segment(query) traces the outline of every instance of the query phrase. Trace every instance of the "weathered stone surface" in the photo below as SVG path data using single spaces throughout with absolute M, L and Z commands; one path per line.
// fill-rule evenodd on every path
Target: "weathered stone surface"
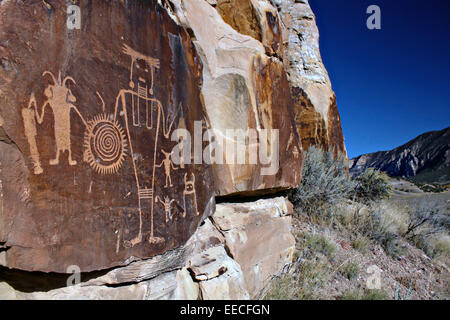
M 219 13 L 224 21 L 232 27 L 238 32 L 242 34 L 247 35 L 256 39 L 257 40 L 262 41 L 262 33 L 259 21 L 258 20 L 257 14 L 252 4 L 251 0 L 218 0 L 216 3 L 216 9 Z
M 215 246 L 205 251 L 191 260 L 190 267 L 193 271 L 197 280 L 200 280 L 200 288 L 203 300 L 242 300 L 249 299 L 249 294 L 247 290 L 242 271 L 240 265 L 227 254 L 223 246 Z
M 116 288 L 103 286 L 89 287 L 81 287 L 78 285 L 52 290 L 48 292 L 36 292 L 29 294 L 24 293 L 20 294 L 20 298 L 28 300 L 144 300 L 149 290 L 149 282 L 141 282 L 141 283 L 130 285 L 126 285 Z M 164 291 L 160 291 L 160 295 L 164 293 Z
M 194 282 L 189 271 L 185 268 L 177 272 L 177 287 L 175 291 L 174 298 L 176 300 L 198 300 L 199 298 L 200 292 L 198 283 Z
M 13 293 L 17 299 L 248 299 L 257 295 L 271 277 L 279 272 L 292 258 L 294 240 L 290 232 L 292 205 L 283 198 L 236 204 L 221 204 L 214 218 L 208 218 L 215 210 L 214 195 L 254 195 L 297 186 L 301 178 L 302 147 L 317 144 L 346 152 L 335 97 L 320 57 L 317 27 L 307 1 L 267 0 L 78 1 L 82 14 L 82 30 L 67 30 L 66 1 L 53 0 L 48 10 L 40 0 L 26 1 L 10 0 L 0 4 L 0 264 L 19 269 L 65 272 L 72 263 L 85 271 L 115 267 L 101 276 L 76 286 L 31 294 Z M 245 144 L 249 148 L 236 156 L 245 155 L 247 164 L 189 165 L 176 165 L 167 153 L 177 144 L 170 139 L 175 128 L 185 128 L 193 134 L 196 121 L 202 121 L 201 133 L 211 128 L 215 136 L 235 143 L 239 139 L 227 129 L 254 130 L 260 135 L 264 129 L 279 129 L 278 144 L 261 135 Z M 248 164 L 249 158 L 262 150 L 272 155 L 272 164 Z M 226 146 L 220 153 L 226 158 L 229 151 Z
M 139 261 L 133 262 L 126 266 L 115 268 L 104 275 L 88 281 L 85 285 L 97 285 L 99 286 L 107 284 L 113 285 L 116 284 L 138 282 L 151 279 L 161 274 L 179 269 L 183 267 L 188 259 L 192 255 L 194 247 L 190 241 L 188 244 L 152 258 Z
M 204 251 L 200 254 L 196 255 L 190 259 L 189 263 L 189 267 L 194 273 L 196 281 L 197 280 L 203 281 L 212 279 L 222 275 L 230 268 L 230 264 L 236 263 L 228 258 L 223 246 L 216 246 L 208 249 Z
M 181 24 L 190 30 L 195 39 L 194 43 L 199 50 L 203 65 L 203 81 L 202 92 L 210 127 L 216 136 L 227 142 L 235 142 L 239 139 L 226 131 L 230 129 L 243 130 L 254 129 L 259 135 L 259 141 L 250 140 L 245 151 L 240 154 L 246 158 L 245 164 L 225 162 L 225 165 L 213 165 L 213 171 L 217 195 L 261 193 L 268 190 L 295 187 L 300 183 L 302 157 L 299 137 L 296 129 L 289 85 L 282 63 L 276 56 L 283 47 L 276 44 L 282 40 L 275 8 L 267 1 L 218 1 L 215 7 L 203 0 L 172 0 L 173 6 L 172 16 Z M 262 150 L 277 156 L 272 162 L 274 166 L 272 171 L 260 161 L 252 165 L 249 158 Z M 259 134 L 265 129 L 279 129 L 279 144 Z M 222 147 L 224 158 L 228 152 L 224 141 Z M 261 33 L 256 26 L 261 27 Z
M 292 259 L 295 247 L 295 239 L 291 232 L 291 222 L 292 206 L 289 201 L 282 197 L 272 199 L 260 200 L 255 202 L 218 204 L 216 212 L 212 217 L 215 224 L 225 236 L 226 245 L 233 259 L 241 266 L 247 289 L 252 298 L 256 297 L 272 277 L 280 272 Z
M 16 291 L 11 286 L 4 282 L 0 282 L 0 300 L 19 300 L 20 298 Z
M 186 269 L 163 274 L 147 282 L 148 286 L 147 292 L 144 298 L 146 300 L 196 300 L 199 295 L 199 285 L 192 280 L 189 273 Z
M 126 266 L 116 268 L 103 275 L 74 286 L 60 288 L 44 292 L 23 293 L 15 290 L 5 283 L 0 283 L 0 295 L 8 299 L 50 299 L 54 300 L 77 299 L 100 299 L 155 300 L 159 299 L 168 300 L 196 300 L 200 298 L 200 289 L 199 284 L 195 282 L 186 266 L 190 265 L 190 259 L 195 258 L 211 248 L 219 246 L 224 252 L 224 238 L 210 220 L 206 219 L 184 246 L 167 252 L 161 255 L 145 260 L 133 262 Z M 138 283 L 135 285 L 126 285 L 130 283 Z M 232 262 L 234 267 L 236 262 Z
M 214 187 L 211 169 L 206 165 L 174 165 L 169 153 L 176 144 L 169 139 L 172 131 L 180 126 L 194 132 L 194 121 L 206 121 L 200 97 L 202 70 L 201 61 L 187 32 L 175 24 L 166 11 L 154 1 L 78 1 L 82 16 L 81 30 L 68 30 L 67 25 L 67 1 L 52 0 L 49 10 L 42 1 L 13 1 L 2 2 L 0 10 L 0 108 L 2 131 L 0 143 L 0 181 L 1 188 L 0 241 L 8 247 L 4 263 L 8 267 L 29 270 L 65 272 L 69 265 L 79 265 L 83 272 L 127 264 L 135 259 L 150 257 L 183 245 L 196 230 L 201 220 L 214 212 Z
M 330 79 L 322 61 L 319 49 L 319 34 L 316 24 L 316 19 L 307 1 L 283 0 L 272 0 L 278 10 L 281 17 L 283 28 L 284 64 L 289 77 L 289 81 L 294 102 L 295 116 L 298 130 L 302 141 L 302 145 L 305 150 L 312 144 L 331 149 L 334 148 L 338 152 L 346 152 L 339 113 L 336 104 L 336 98 L 331 86 Z

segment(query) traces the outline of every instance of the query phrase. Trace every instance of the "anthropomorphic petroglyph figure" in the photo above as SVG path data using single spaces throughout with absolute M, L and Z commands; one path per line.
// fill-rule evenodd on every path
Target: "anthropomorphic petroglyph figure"
M 171 211 L 171 204 L 175 201 L 174 199 L 170 200 L 168 196 L 164 197 L 164 201 L 163 202 L 159 196 L 156 196 L 156 202 L 160 202 L 163 206 L 165 211 L 165 222 L 167 223 L 170 221 L 172 221 L 173 215 Z
M 175 167 L 171 159 L 170 160 L 171 154 L 172 153 L 168 153 L 163 150 L 160 151 L 164 154 L 165 158 L 159 165 L 156 165 L 156 167 L 161 167 L 164 165 L 165 174 L 166 178 L 165 185 L 164 187 L 166 188 L 170 186 L 170 187 L 174 187 L 173 186 L 171 178 L 171 169 L 173 170 L 177 170 L 179 169 Z
M 142 243 L 144 234 L 143 229 L 143 215 L 150 215 L 150 234 L 147 242 L 153 245 L 159 245 L 164 243 L 165 239 L 154 234 L 154 209 L 155 199 L 153 195 L 155 180 L 155 175 L 156 159 L 158 147 L 158 139 L 161 131 L 161 127 L 164 128 L 164 110 L 160 102 L 157 98 L 151 97 L 154 93 L 154 69 L 160 69 L 160 60 L 146 55 L 139 52 L 124 43 L 121 51 L 131 57 L 129 85 L 129 89 L 122 88 L 116 97 L 114 116 L 114 121 L 121 119 L 125 120 L 124 128 L 128 140 L 129 152 L 132 159 L 136 185 L 139 191 L 138 199 L 139 213 L 139 231 L 137 236 L 130 240 L 125 241 L 125 247 L 133 247 L 138 244 Z M 153 159 L 144 161 L 133 156 L 141 150 L 134 151 L 136 139 L 140 139 L 143 130 L 149 137 L 154 136 L 153 144 L 145 147 L 152 149 Z M 133 70 L 138 59 L 146 62 L 148 68 L 151 69 L 151 80 L 147 82 L 146 74 L 142 74 L 138 77 L 139 82 L 135 82 Z M 164 136 L 169 135 L 163 130 Z M 145 73 L 149 70 L 145 68 Z M 143 167 L 147 170 L 139 169 Z M 151 161 L 151 169 L 149 166 Z
M 54 129 L 56 144 L 56 158 L 49 161 L 50 165 L 59 165 L 59 157 L 61 152 L 68 151 L 68 161 L 71 166 L 76 165 L 76 161 L 72 159 L 71 144 L 71 124 L 70 111 L 73 109 L 79 116 L 85 125 L 86 127 L 88 125 L 81 114 L 74 104 L 76 102 L 76 98 L 71 91 L 66 85 L 69 80 L 75 84 L 75 80 L 67 75 L 62 82 L 60 72 L 57 80 L 50 71 L 44 71 L 43 76 L 47 75 L 51 76 L 53 83 L 48 85 L 44 92 L 47 100 L 44 102 L 40 116 L 36 107 L 36 115 L 38 124 L 42 124 L 45 113 L 45 109 L 47 105 L 52 109 L 54 117 Z
M 193 208 L 193 211 L 197 213 L 195 214 L 198 216 L 199 214 L 197 204 L 195 185 L 195 176 L 196 175 L 192 174 L 192 180 L 187 181 L 187 173 L 184 175 L 185 189 L 183 192 L 184 208 L 184 212 L 182 216 L 184 218 L 185 218 L 187 214 L 188 208 Z
M 37 132 L 36 125 L 36 120 L 35 118 L 36 114 L 32 107 L 33 105 L 36 106 L 36 101 L 34 96 L 32 93 L 28 107 L 22 109 L 22 116 L 24 125 L 25 135 L 28 141 L 30 152 L 31 159 L 34 167 L 34 174 L 38 175 L 43 172 L 40 161 L 40 157 L 37 146 L 36 141 Z

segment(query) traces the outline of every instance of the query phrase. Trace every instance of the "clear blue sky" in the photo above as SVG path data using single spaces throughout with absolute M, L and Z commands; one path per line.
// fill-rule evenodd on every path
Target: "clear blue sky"
M 444 129 L 450 125 L 450 0 L 340 0 L 308 0 L 316 16 L 320 35 L 320 45 L 322 58 L 330 76 L 333 88 L 336 94 L 349 157 L 354 157 L 361 154 L 383 150 L 390 150 L 427 131 Z M 374 4 L 381 8 L 381 30 L 368 30 L 365 22 L 369 16 L 366 12 L 367 7 Z

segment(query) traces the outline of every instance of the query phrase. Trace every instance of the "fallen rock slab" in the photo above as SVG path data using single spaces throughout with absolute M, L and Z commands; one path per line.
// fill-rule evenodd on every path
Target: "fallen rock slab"
M 295 246 L 295 239 L 291 232 L 291 222 L 292 206 L 287 199 L 280 197 L 276 198 L 246 203 L 226 203 L 217 205 L 216 213 L 212 217 L 214 223 L 224 235 L 226 246 L 231 256 L 241 266 L 247 289 L 252 298 L 256 297 L 269 281 L 274 276 L 281 272 L 288 263 L 292 262 Z

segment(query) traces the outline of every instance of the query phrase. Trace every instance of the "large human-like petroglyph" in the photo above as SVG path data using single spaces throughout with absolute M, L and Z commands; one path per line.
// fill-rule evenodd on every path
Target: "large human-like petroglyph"
M 121 115 L 124 120 L 132 157 L 136 183 L 138 191 L 139 223 L 139 231 L 137 236 L 130 240 L 125 241 L 125 247 L 132 247 L 142 242 L 143 238 L 142 225 L 142 216 L 145 210 L 150 210 L 150 234 L 148 242 L 152 244 L 157 244 L 164 242 L 164 238 L 155 236 L 154 231 L 154 218 L 155 196 L 154 191 L 155 183 L 155 179 L 157 155 L 159 148 L 158 143 L 161 132 L 165 139 L 169 137 L 175 118 L 173 118 L 169 128 L 166 128 L 166 121 L 164 109 L 161 103 L 157 98 L 153 97 L 154 91 L 154 69 L 160 69 L 160 60 L 149 56 L 136 51 L 124 43 L 123 48 L 123 52 L 131 57 L 129 89 L 122 89 L 117 95 L 114 114 L 114 121 Z M 141 164 L 138 162 L 147 161 L 134 156 L 133 140 L 143 131 L 154 137 L 153 142 L 149 147 L 152 151 L 153 155 L 150 181 L 144 177 L 138 168 Z M 150 82 L 150 87 L 148 87 L 146 79 L 139 77 L 136 85 L 133 76 L 133 71 L 137 60 L 141 60 L 145 62 L 150 70 L 151 77 Z M 168 181 L 172 184 L 170 180 L 170 164 L 167 172 L 167 165 L 164 166 L 166 177 L 166 186 Z M 127 97 L 131 97 L 131 105 L 127 103 Z M 129 115 L 131 112 L 132 126 L 130 126 Z M 163 163 L 171 160 L 165 159 Z M 144 175 L 149 176 L 148 171 Z M 144 113 L 145 118 L 141 119 Z
M 22 109 L 22 115 L 24 123 L 24 128 L 29 144 L 31 156 L 34 164 L 34 174 L 40 174 L 43 172 L 39 158 L 39 152 L 36 147 L 35 138 L 37 134 L 35 120 L 30 110 L 34 108 L 35 117 L 38 124 L 42 124 L 44 119 L 46 107 L 49 106 L 53 112 L 54 124 L 54 132 L 56 148 L 56 154 L 55 158 L 49 161 L 49 165 L 58 165 L 60 162 L 60 154 L 65 151 L 68 151 L 68 159 L 69 165 L 74 166 L 78 162 L 72 159 L 71 140 L 71 110 L 74 110 L 86 126 L 86 122 L 78 109 L 74 104 L 77 100 L 68 86 L 68 80 L 76 84 L 72 77 L 66 76 L 62 81 L 60 71 L 57 78 L 49 71 L 43 71 L 43 76 L 49 75 L 54 83 L 48 85 L 44 92 L 46 99 L 41 108 L 41 114 L 39 112 L 34 93 L 31 94 L 30 100 L 27 108 Z

